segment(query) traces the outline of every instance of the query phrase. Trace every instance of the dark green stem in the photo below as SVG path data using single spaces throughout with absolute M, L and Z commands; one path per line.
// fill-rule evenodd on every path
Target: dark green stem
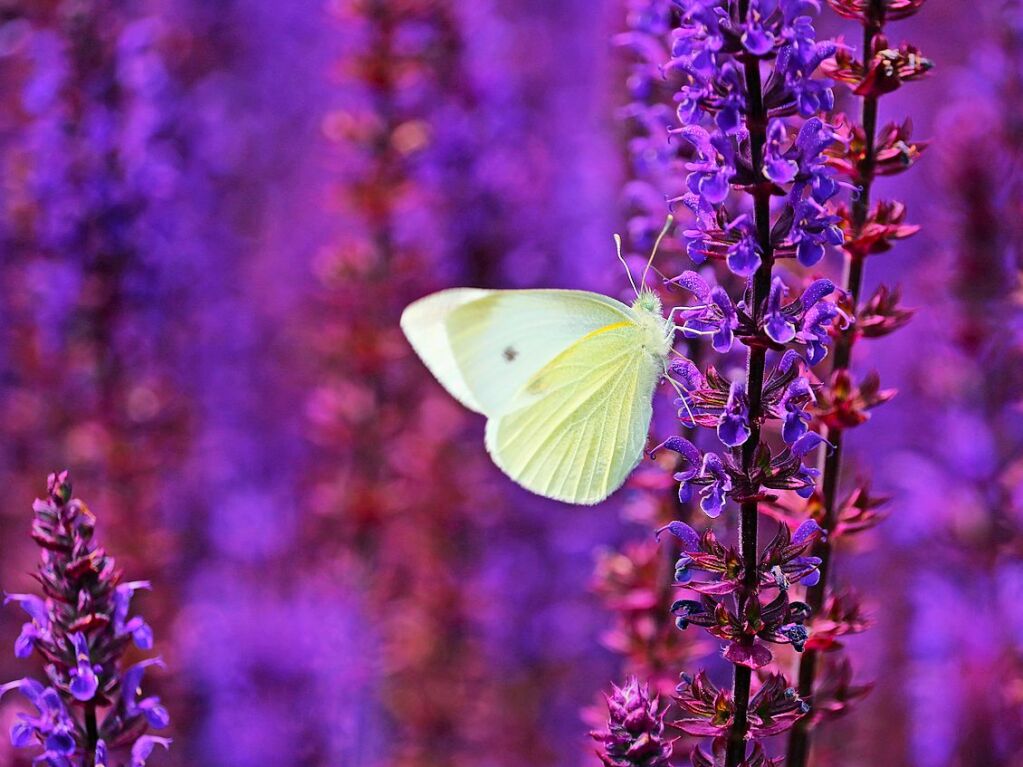
M 84 721 L 86 733 L 86 738 L 84 760 L 84 764 L 88 767 L 94 766 L 96 747 L 99 739 L 96 704 L 93 700 L 85 704 Z
M 753 187 L 755 233 L 761 252 L 761 263 L 752 280 L 751 311 L 758 324 L 762 316 L 763 307 L 770 289 L 773 265 L 773 253 L 770 236 L 770 193 L 765 184 Z M 754 343 L 749 349 L 747 361 L 747 391 L 749 399 L 750 436 L 742 447 L 742 468 L 746 474 L 751 474 L 760 440 L 763 411 L 762 399 L 766 362 L 766 347 Z M 744 63 L 748 102 L 747 123 L 754 178 L 763 179 L 763 156 L 766 139 L 767 114 L 763 101 L 759 60 L 750 56 Z M 737 601 L 739 615 L 743 615 L 746 601 L 756 597 L 758 585 L 758 500 L 748 500 L 740 504 L 739 536 L 744 563 L 743 588 Z M 735 767 L 745 759 L 748 716 L 752 671 L 748 666 L 734 665 L 733 680 L 734 717 L 727 736 L 725 767 Z M 748 3 L 740 2 L 740 12 L 745 15 Z
M 852 205 L 851 224 L 851 240 L 858 240 L 869 217 L 871 187 L 874 179 L 878 97 L 871 95 L 863 98 L 861 121 L 865 136 L 864 155 L 858 166 L 860 192 Z M 821 461 L 823 514 L 822 527 L 830 533 L 837 523 L 839 498 L 838 492 L 842 464 L 844 431 L 840 428 L 825 428 L 823 436 L 833 445 L 833 450 L 825 453 Z M 809 762 L 812 740 L 812 715 L 808 715 L 796 723 L 790 734 L 786 762 L 787 767 L 805 767 Z M 846 249 L 842 288 L 849 294 L 852 313 L 854 318 L 859 307 L 863 284 L 865 254 L 853 249 Z M 807 602 L 814 614 L 819 614 L 825 603 L 833 551 L 830 539 L 817 543 L 813 554 L 821 559 L 819 582 L 807 590 Z M 798 674 L 798 692 L 801 697 L 811 702 L 820 660 L 818 650 L 808 650 L 801 657 Z M 865 66 L 869 66 L 874 40 L 881 32 L 884 20 L 884 0 L 871 0 L 868 19 L 864 25 L 863 51 Z M 855 338 L 855 328 L 837 337 L 833 355 L 832 374 L 850 369 Z

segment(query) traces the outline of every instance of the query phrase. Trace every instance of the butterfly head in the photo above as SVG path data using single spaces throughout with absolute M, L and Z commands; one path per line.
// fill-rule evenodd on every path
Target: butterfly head
M 637 312 L 642 312 L 655 315 L 660 318 L 663 314 L 662 303 L 658 295 L 649 289 L 644 288 L 638 294 L 632 305 L 633 310 Z
M 642 289 L 632 305 L 632 309 L 637 323 L 643 330 L 643 339 L 642 346 L 655 357 L 666 358 L 670 352 L 672 334 L 669 329 L 670 324 L 664 317 L 660 298 L 650 290 Z

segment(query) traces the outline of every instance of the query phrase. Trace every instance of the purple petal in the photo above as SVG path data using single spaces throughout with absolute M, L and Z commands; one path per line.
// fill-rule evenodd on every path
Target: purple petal
M 826 296 L 834 292 L 835 288 L 834 283 L 827 279 L 818 279 L 805 289 L 800 297 L 800 301 L 804 309 L 808 309 L 817 303 Z
M 785 374 L 792 366 L 792 365 L 801 361 L 799 354 L 795 351 L 789 348 L 783 355 L 777 366 L 778 371 Z
M 95 695 L 98 688 L 98 680 L 92 669 L 87 665 L 80 665 L 77 669 L 71 671 L 71 681 L 69 687 L 71 694 L 78 700 L 84 702 L 91 700 Z
M 12 745 L 17 748 L 24 748 L 36 744 L 36 737 L 35 739 L 36 728 L 31 725 L 27 722 L 22 720 L 17 722 L 11 727 L 10 734 L 10 740 Z
M 76 749 L 76 743 L 72 734 L 64 728 L 56 729 L 46 737 L 44 745 L 48 752 L 61 756 L 69 756 L 73 755 Z
M 787 414 L 783 422 L 782 433 L 783 441 L 787 444 L 791 444 L 795 442 L 805 434 L 808 428 L 806 422 L 802 416 L 805 411 L 797 410 Z
M 713 174 L 703 175 L 698 182 L 698 190 L 701 196 L 708 202 L 712 204 L 718 204 L 722 202 L 727 198 L 729 190 L 728 178 L 728 174 L 719 171 Z
M 791 448 L 792 454 L 801 459 L 809 452 L 822 444 L 831 445 L 820 434 L 810 431 L 794 443 Z
M 701 453 L 697 447 L 691 442 L 681 437 L 675 436 L 667 439 L 661 446 L 667 449 L 680 454 L 683 457 L 685 464 L 691 465 L 695 467 L 700 465 L 702 458 Z
M 688 270 L 672 279 L 672 282 L 687 290 L 695 295 L 703 302 L 707 302 L 710 291 L 710 287 L 707 282 L 694 271 Z
M 683 546 L 683 550 L 689 552 L 700 550 L 700 536 L 693 528 L 684 522 L 680 521 L 672 521 L 667 525 L 657 530 L 655 536 L 659 538 L 660 534 L 665 531 L 673 535 L 681 541 Z
M 806 267 L 811 267 L 818 263 L 823 257 L 825 252 L 823 245 L 804 238 L 798 243 L 796 256 L 799 263 Z
M 32 619 L 43 627 L 48 627 L 49 623 L 49 619 L 48 610 L 45 601 L 38 596 L 26 594 L 5 594 L 4 601 L 5 605 L 11 602 L 17 602 L 22 608 Z
M 773 36 L 769 33 L 760 25 L 750 25 L 742 36 L 742 42 L 745 48 L 751 53 L 756 56 L 764 56 L 772 50 L 775 41 Z
M 821 576 L 820 570 L 815 568 L 800 580 L 800 583 L 805 586 L 810 587 L 819 583 Z
M 717 434 L 722 443 L 729 447 L 736 447 L 745 443 L 750 435 L 750 430 L 744 418 L 726 413 L 722 415 L 717 426 Z
M 776 313 L 769 316 L 765 325 L 765 331 L 772 340 L 779 344 L 786 344 L 792 341 L 796 336 L 796 328 L 780 313 Z
M 144 735 L 133 746 L 131 752 L 131 767 L 145 767 L 146 761 L 151 754 L 156 745 L 160 745 L 166 749 L 172 742 L 170 739 L 161 737 Z
M 160 702 L 159 697 L 149 697 L 139 703 L 139 709 L 144 715 L 151 726 L 156 729 L 161 729 L 169 725 L 170 721 L 170 717 L 168 711 Z
M 797 528 L 792 537 L 792 543 L 797 545 L 805 542 L 814 537 L 820 536 L 822 538 L 827 537 L 824 530 L 814 519 L 807 519 Z
M 21 633 L 15 642 L 14 649 L 15 657 L 22 659 L 29 657 L 34 649 L 35 641 L 40 638 L 40 634 L 36 625 L 31 623 L 27 623 L 22 626 Z

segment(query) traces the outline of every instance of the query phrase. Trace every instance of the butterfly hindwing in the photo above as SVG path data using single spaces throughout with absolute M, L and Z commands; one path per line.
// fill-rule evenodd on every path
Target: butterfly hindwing
M 487 447 L 496 464 L 514 480 L 533 492 L 563 501 L 580 504 L 598 503 L 620 487 L 642 456 L 652 414 L 652 394 L 661 373 L 661 364 L 641 347 L 640 329 L 629 319 L 599 328 L 580 338 L 533 375 L 501 414 L 489 419 L 486 434 Z

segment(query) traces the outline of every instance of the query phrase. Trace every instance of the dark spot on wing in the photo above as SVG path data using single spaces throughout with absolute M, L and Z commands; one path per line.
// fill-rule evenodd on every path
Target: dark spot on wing
M 513 362 L 520 353 L 510 345 L 503 350 L 502 355 L 507 362 Z

